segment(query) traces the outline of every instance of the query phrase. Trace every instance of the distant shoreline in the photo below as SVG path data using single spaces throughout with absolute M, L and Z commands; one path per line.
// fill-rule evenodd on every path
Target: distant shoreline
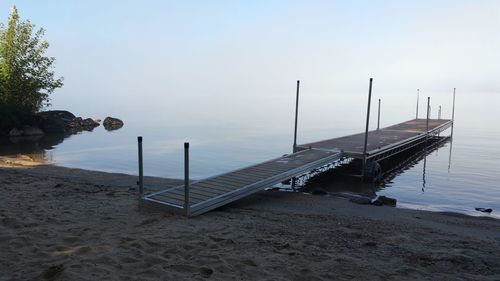
M 136 176 L 91 171 L 46 165 L 27 165 L 27 159 L 8 160 L 0 158 L 0 232 L 2 236 L 0 243 L 0 276 L 15 279 L 31 279 L 54 274 L 64 279 L 86 279 L 105 279 L 110 276 L 122 279 L 132 276 L 137 278 L 194 279 L 210 277 L 216 280 L 232 280 L 236 278 L 246 280 L 315 278 L 319 280 L 376 278 L 381 279 L 425 279 L 432 275 L 434 279 L 466 278 L 477 280 L 500 278 L 500 220 L 449 213 L 442 213 L 385 207 L 358 205 L 341 198 L 272 191 L 264 191 L 196 218 L 191 218 L 137 208 Z M 165 186 L 179 184 L 178 180 L 147 178 L 148 183 Z

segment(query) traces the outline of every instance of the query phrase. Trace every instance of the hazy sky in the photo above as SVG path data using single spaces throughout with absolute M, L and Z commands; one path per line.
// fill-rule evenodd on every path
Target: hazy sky
M 500 92 L 500 1 L 458 1 L 184 1 L 32 1 L 0 0 L 0 19 L 5 23 L 11 6 L 16 5 L 21 16 L 46 29 L 46 38 L 51 45 L 49 53 L 57 58 L 56 71 L 65 77 L 65 86 L 52 96 L 54 107 L 65 108 L 81 114 L 118 114 L 124 110 L 151 111 L 168 111 L 173 115 L 185 113 L 188 107 L 199 111 L 209 106 L 216 112 L 226 111 L 228 116 L 236 115 L 250 105 L 261 105 L 266 110 L 273 110 L 268 104 L 281 101 L 286 95 L 292 107 L 295 81 L 301 78 L 304 92 L 320 96 L 335 93 L 359 95 L 364 105 L 369 77 L 374 77 L 377 93 L 414 95 L 416 87 L 431 92 L 448 92 L 455 86 L 463 92 Z

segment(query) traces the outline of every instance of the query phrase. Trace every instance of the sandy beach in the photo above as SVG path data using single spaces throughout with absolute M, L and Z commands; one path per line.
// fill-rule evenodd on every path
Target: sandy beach
M 0 280 L 265 280 L 500 280 L 500 221 L 489 218 L 354 204 L 342 198 L 273 191 L 264 191 L 201 216 L 188 219 L 182 216 L 139 208 L 134 176 L 80 170 L 32 163 L 29 159 L 0 158 Z M 179 182 L 148 177 L 147 182 L 162 185 L 172 185 Z

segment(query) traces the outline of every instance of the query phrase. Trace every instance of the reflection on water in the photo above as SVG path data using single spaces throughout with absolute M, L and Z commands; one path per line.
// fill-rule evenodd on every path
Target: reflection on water
M 65 139 L 72 135 L 56 134 L 52 134 L 50 135 L 8 138 L 9 137 L 0 138 L 0 156 L 6 156 L 27 155 L 34 161 L 42 163 L 51 163 L 53 160 L 47 151 L 54 149 L 58 145 L 62 143 Z
M 362 167 L 360 159 L 345 159 L 337 165 L 327 167 L 322 173 L 316 173 L 312 176 L 306 175 L 303 186 L 306 191 L 319 187 L 323 188 L 330 192 L 352 192 L 373 198 L 375 197 L 377 192 L 389 186 L 394 178 L 415 166 L 418 163 L 423 160 L 422 183 L 422 192 L 425 192 L 426 182 L 426 163 L 427 155 L 437 150 L 451 139 L 447 137 L 437 137 L 428 140 L 428 144 L 424 143 L 413 148 L 402 152 L 389 158 L 379 161 L 383 173 L 381 182 L 377 183 L 370 183 L 362 181 L 359 176 Z

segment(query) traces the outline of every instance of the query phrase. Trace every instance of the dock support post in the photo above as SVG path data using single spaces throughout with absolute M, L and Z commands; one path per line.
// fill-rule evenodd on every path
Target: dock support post
M 184 191 L 185 195 L 184 200 L 184 207 L 186 216 L 189 217 L 190 213 L 189 196 L 189 143 L 185 141 L 184 146 L 184 174 Z
M 416 119 L 418 119 L 418 114 L 419 100 L 419 89 L 417 89 L 417 96 L 416 111 Z
M 138 136 L 137 138 L 138 142 L 138 161 L 139 175 L 139 179 L 138 183 L 139 187 L 139 199 L 142 199 L 143 197 L 144 192 L 143 187 L 143 157 L 142 140 L 142 136 Z
M 380 124 L 380 113 L 381 99 L 378 99 L 378 115 L 377 126 L 377 130 L 379 130 Z
M 454 119 L 455 103 L 455 98 L 456 88 L 454 88 L 453 93 L 453 100 L 452 111 L 452 115 L 451 132 L 451 137 L 453 137 L 454 125 Z
M 442 119 L 441 118 L 441 105 L 439 105 L 438 114 L 438 120 Z
M 297 132 L 298 116 L 298 112 L 299 96 L 300 80 L 297 80 L 296 92 L 296 96 L 295 115 L 294 136 L 293 150 L 293 154 L 297 152 Z M 291 182 L 291 187 L 293 191 L 296 191 L 295 186 L 295 177 L 292 177 Z
M 430 97 L 428 97 L 427 103 L 427 107 L 426 124 L 426 141 L 427 143 L 429 132 L 429 123 L 430 107 Z
M 363 153 L 362 172 L 362 178 L 364 178 L 365 172 L 365 168 L 367 156 L 367 150 L 368 136 L 369 124 L 370 110 L 371 100 L 372 86 L 373 78 L 370 78 L 369 83 L 369 92 L 368 99 L 367 114 L 365 132 L 364 146 Z
M 295 119 L 294 134 L 293 153 L 297 152 L 296 151 L 297 143 L 297 133 L 298 115 L 298 110 L 299 98 L 299 94 L 300 80 L 297 80 L 296 92 L 296 96 L 295 113 Z

